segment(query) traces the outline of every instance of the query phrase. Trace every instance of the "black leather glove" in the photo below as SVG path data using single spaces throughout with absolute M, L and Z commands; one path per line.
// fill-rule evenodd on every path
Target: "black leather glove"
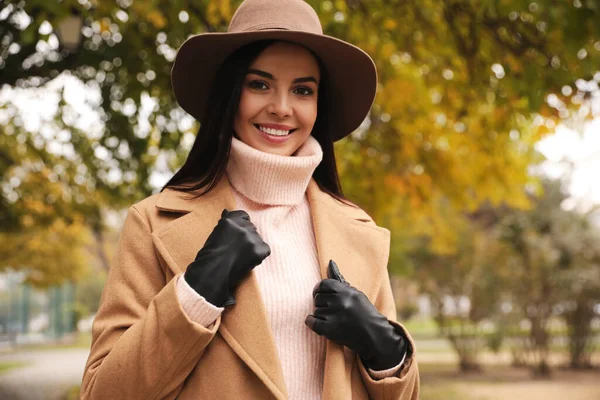
M 313 290 L 313 296 L 315 308 L 314 315 L 307 316 L 305 322 L 308 327 L 319 335 L 323 336 L 356 352 L 361 358 L 364 365 L 374 370 L 383 370 L 391 368 L 399 364 L 408 349 L 408 340 L 391 325 L 386 317 L 379 312 L 363 292 L 349 285 L 342 276 L 335 262 L 331 260 L 328 267 L 328 277 L 317 284 Z
M 234 292 L 241 281 L 251 270 L 262 262 L 270 253 L 270 248 L 261 238 L 247 213 L 241 210 L 229 211 L 223 210 L 221 218 L 194 260 L 187 268 L 184 278 L 191 287 L 213 305 L 221 307 L 235 304 Z

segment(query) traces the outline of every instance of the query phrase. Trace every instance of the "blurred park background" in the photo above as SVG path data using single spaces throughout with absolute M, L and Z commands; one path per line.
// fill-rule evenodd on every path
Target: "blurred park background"
M 416 340 L 422 379 L 422 400 L 555 399 L 600 400 L 600 155 L 600 0 L 377 0 L 315 1 L 310 2 L 319 14 L 326 33 L 357 44 L 374 58 L 379 72 L 378 94 L 370 115 L 356 132 L 336 145 L 345 194 L 393 232 L 389 267 L 399 315 Z M 158 190 L 184 161 L 197 132 L 197 123 L 177 106 L 170 85 L 170 71 L 177 49 L 190 34 L 225 30 L 239 0 L 4 0 L 0 8 L 0 399 L 75 399 L 91 339 L 90 330 L 127 207 Z

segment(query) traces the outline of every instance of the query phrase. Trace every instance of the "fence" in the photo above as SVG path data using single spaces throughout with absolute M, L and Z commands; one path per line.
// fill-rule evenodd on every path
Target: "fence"
M 59 286 L 54 286 L 44 290 L 35 289 L 23 282 L 22 275 L 16 273 L 0 274 L 0 344 L 5 347 L 23 343 L 38 342 L 60 341 L 76 330 L 75 323 L 76 318 L 75 307 L 75 285 L 69 282 Z

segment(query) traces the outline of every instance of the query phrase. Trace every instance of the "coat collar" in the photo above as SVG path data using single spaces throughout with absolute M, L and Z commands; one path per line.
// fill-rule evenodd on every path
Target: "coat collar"
M 376 226 L 367 214 L 360 209 L 343 204 L 320 190 L 315 181 L 311 180 L 307 189 L 307 197 L 309 201 L 322 280 L 327 278 L 327 266 L 330 259 L 335 260 L 347 281 L 360 290 L 374 303 L 383 276 L 387 271 L 387 260 L 389 248 L 389 231 Z M 158 196 L 156 206 L 159 210 L 185 214 L 153 232 L 153 239 L 159 253 L 174 274 L 183 272 L 203 245 L 217 223 L 224 208 L 231 210 L 236 208 L 228 179 L 222 179 L 212 191 L 195 199 L 188 194 L 167 189 Z M 272 392 L 276 399 L 287 398 L 284 378 L 259 286 L 255 275 L 252 270 L 247 279 L 240 284 L 236 293 L 236 305 L 230 307 L 223 313 L 219 331 L 228 344 Z M 350 398 L 350 376 L 354 359 L 351 352 L 331 341 L 327 341 L 323 400 L 344 399 Z M 339 382 L 349 382 L 345 386 Z

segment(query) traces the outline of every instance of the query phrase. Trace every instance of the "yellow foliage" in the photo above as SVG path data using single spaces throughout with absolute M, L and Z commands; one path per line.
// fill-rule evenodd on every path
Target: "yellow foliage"
M 146 17 L 149 22 L 157 29 L 162 29 L 166 26 L 167 22 L 167 21 L 164 15 L 158 10 L 153 10 L 147 14 Z
M 389 30 L 393 30 L 398 26 L 398 22 L 394 19 L 390 18 L 386 18 L 383 23 L 383 28 Z
M 342 0 L 335 0 L 335 8 L 343 12 L 347 11 L 347 5 L 346 1 Z
M 111 22 L 108 18 L 103 18 L 100 22 L 100 32 L 105 32 L 110 30 L 110 26 Z
M 230 20 L 232 16 L 232 9 L 231 7 L 230 0 L 221 0 L 220 3 L 220 12 L 224 19 L 226 20 Z
M 210 0 L 207 6 L 207 13 L 206 17 L 210 24 L 216 26 L 227 23 L 231 19 L 232 13 L 232 9 L 230 0 Z
M 0 233 L 0 242 L 4 243 L 0 250 L 0 270 L 13 269 L 25 272 L 27 282 L 38 287 L 60 284 L 67 280 L 77 279 L 85 270 L 88 263 L 84 248 L 90 241 L 89 231 L 82 223 L 77 221 L 70 223 L 57 219 L 50 225 L 46 227 L 38 226 L 16 233 Z
M 323 22 L 325 32 L 357 45 L 372 56 L 378 68 L 379 84 L 371 114 L 369 131 L 360 138 L 349 138 L 336 145 L 340 172 L 346 195 L 363 207 L 381 223 L 407 235 L 425 233 L 433 237 L 437 249 L 448 252 L 455 244 L 457 231 L 446 207 L 458 213 L 474 209 L 484 203 L 528 206 L 524 188 L 533 182 L 527 171 L 536 160 L 532 145 L 551 130 L 545 125 L 530 127 L 532 113 L 549 119 L 557 117 L 557 111 L 543 104 L 543 96 L 556 91 L 579 76 L 589 76 L 598 54 L 591 51 L 583 61 L 576 57 L 582 47 L 576 35 L 566 35 L 565 27 L 585 27 L 572 22 L 582 18 L 591 23 L 596 22 L 572 7 L 556 4 L 552 12 L 538 14 L 547 29 L 539 45 L 553 51 L 562 68 L 537 64 L 544 49 L 532 51 L 539 39 L 528 34 L 530 25 L 507 17 L 510 4 L 498 5 L 493 2 L 453 1 L 451 5 L 456 12 L 448 15 L 438 1 L 401 2 L 332 0 L 328 3 L 310 0 Z M 113 207 L 135 199 L 126 197 L 132 187 L 137 197 L 149 194 L 143 184 L 144 174 L 157 160 L 157 149 L 176 152 L 179 158 L 168 160 L 174 169 L 183 162 L 184 152 L 178 143 L 184 132 L 174 132 L 165 140 L 164 127 L 157 117 L 176 120 L 168 72 L 170 62 L 147 43 L 155 43 L 158 30 L 167 34 L 169 46 L 177 46 L 192 32 L 206 30 L 205 22 L 219 30 L 226 26 L 240 0 L 205 0 L 193 2 L 148 1 L 134 1 L 125 11 L 129 17 L 128 22 L 114 20 L 120 6 L 114 2 L 95 1 L 94 10 L 85 16 L 106 31 L 112 21 L 123 26 L 122 32 L 135 32 L 137 39 L 113 47 L 108 61 L 127 58 L 143 49 L 147 55 L 143 63 L 128 63 L 126 69 L 113 70 L 114 80 L 101 83 L 104 104 L 110 104 L 113 94 L 106 84 L 125 90 L 124 96 L 138 101 L 140 91 L 148 91 L 158 102 L 160 108 L 151 114 L 151 131 L 143 144 L 130 127 L 136 125 L 115 111 L 105 110 L 112 119 L 104 136 L 115 135 L 137 150 L 133 167 L 116 156 L 118 167 L 137 174 L 139 181 L 119 184 L 107 191 L 100 176 L 93 176 L 98 162 L 88 148 L 94 142 L 85 140 L 74 150 L 83 160 L 76 160 L 93 171 L 83 185 L 72 180 L 80 174 L 71 171 L 51 181 L 53 165 L 26 175 L 17 189 L 18 200 L 10 207 L 27 231 L 32 243 L 4 237 L 20 246 L 44 252 L 44 243 L 30 236 L 47 237 L 37 224 L 70 215 L 78 206 L 69 199 L 85 195 L 85 206 L 103 203 Z M 11 142 L 8 135 L 0 135 L 0 145 L 8 158 L 24 165 L 38 158 L 36 149 L 25 157 L 18 149 L 32 144 Z M 85 67 L 101 72 L 105 61 L 102 54 L 89 50 L 73 61 L 73 71 Z M 158 74 L 150 87 L 134 78 L 150 68 Z M 175 17 L 181 9 L 200 14 L 183 24 Z M 84 187 L 97 181 L 98 194 L 89 194 Z M 9 179 L 17 174 L 9 167 L 2 178 Z M 512 128 L 520 130 L 517 140 L 510 139 Z M 506 73 L 500 78 L 495 64 L 501 64 Z M 13 73 L 27 78 L 27 72 L 17 68 Z M 51 65 L 40 66 L 45 77 Z M 146 22 L 148 29 L 140 29 L 139 22 Z M 68 197 L 59 207 L 55 200 Z M 590 45 L 598 40 L 589 35 Z M 476 38 L 468 30 L 474 26 Z M 59 233 L 67 228 L 54 227 Z

